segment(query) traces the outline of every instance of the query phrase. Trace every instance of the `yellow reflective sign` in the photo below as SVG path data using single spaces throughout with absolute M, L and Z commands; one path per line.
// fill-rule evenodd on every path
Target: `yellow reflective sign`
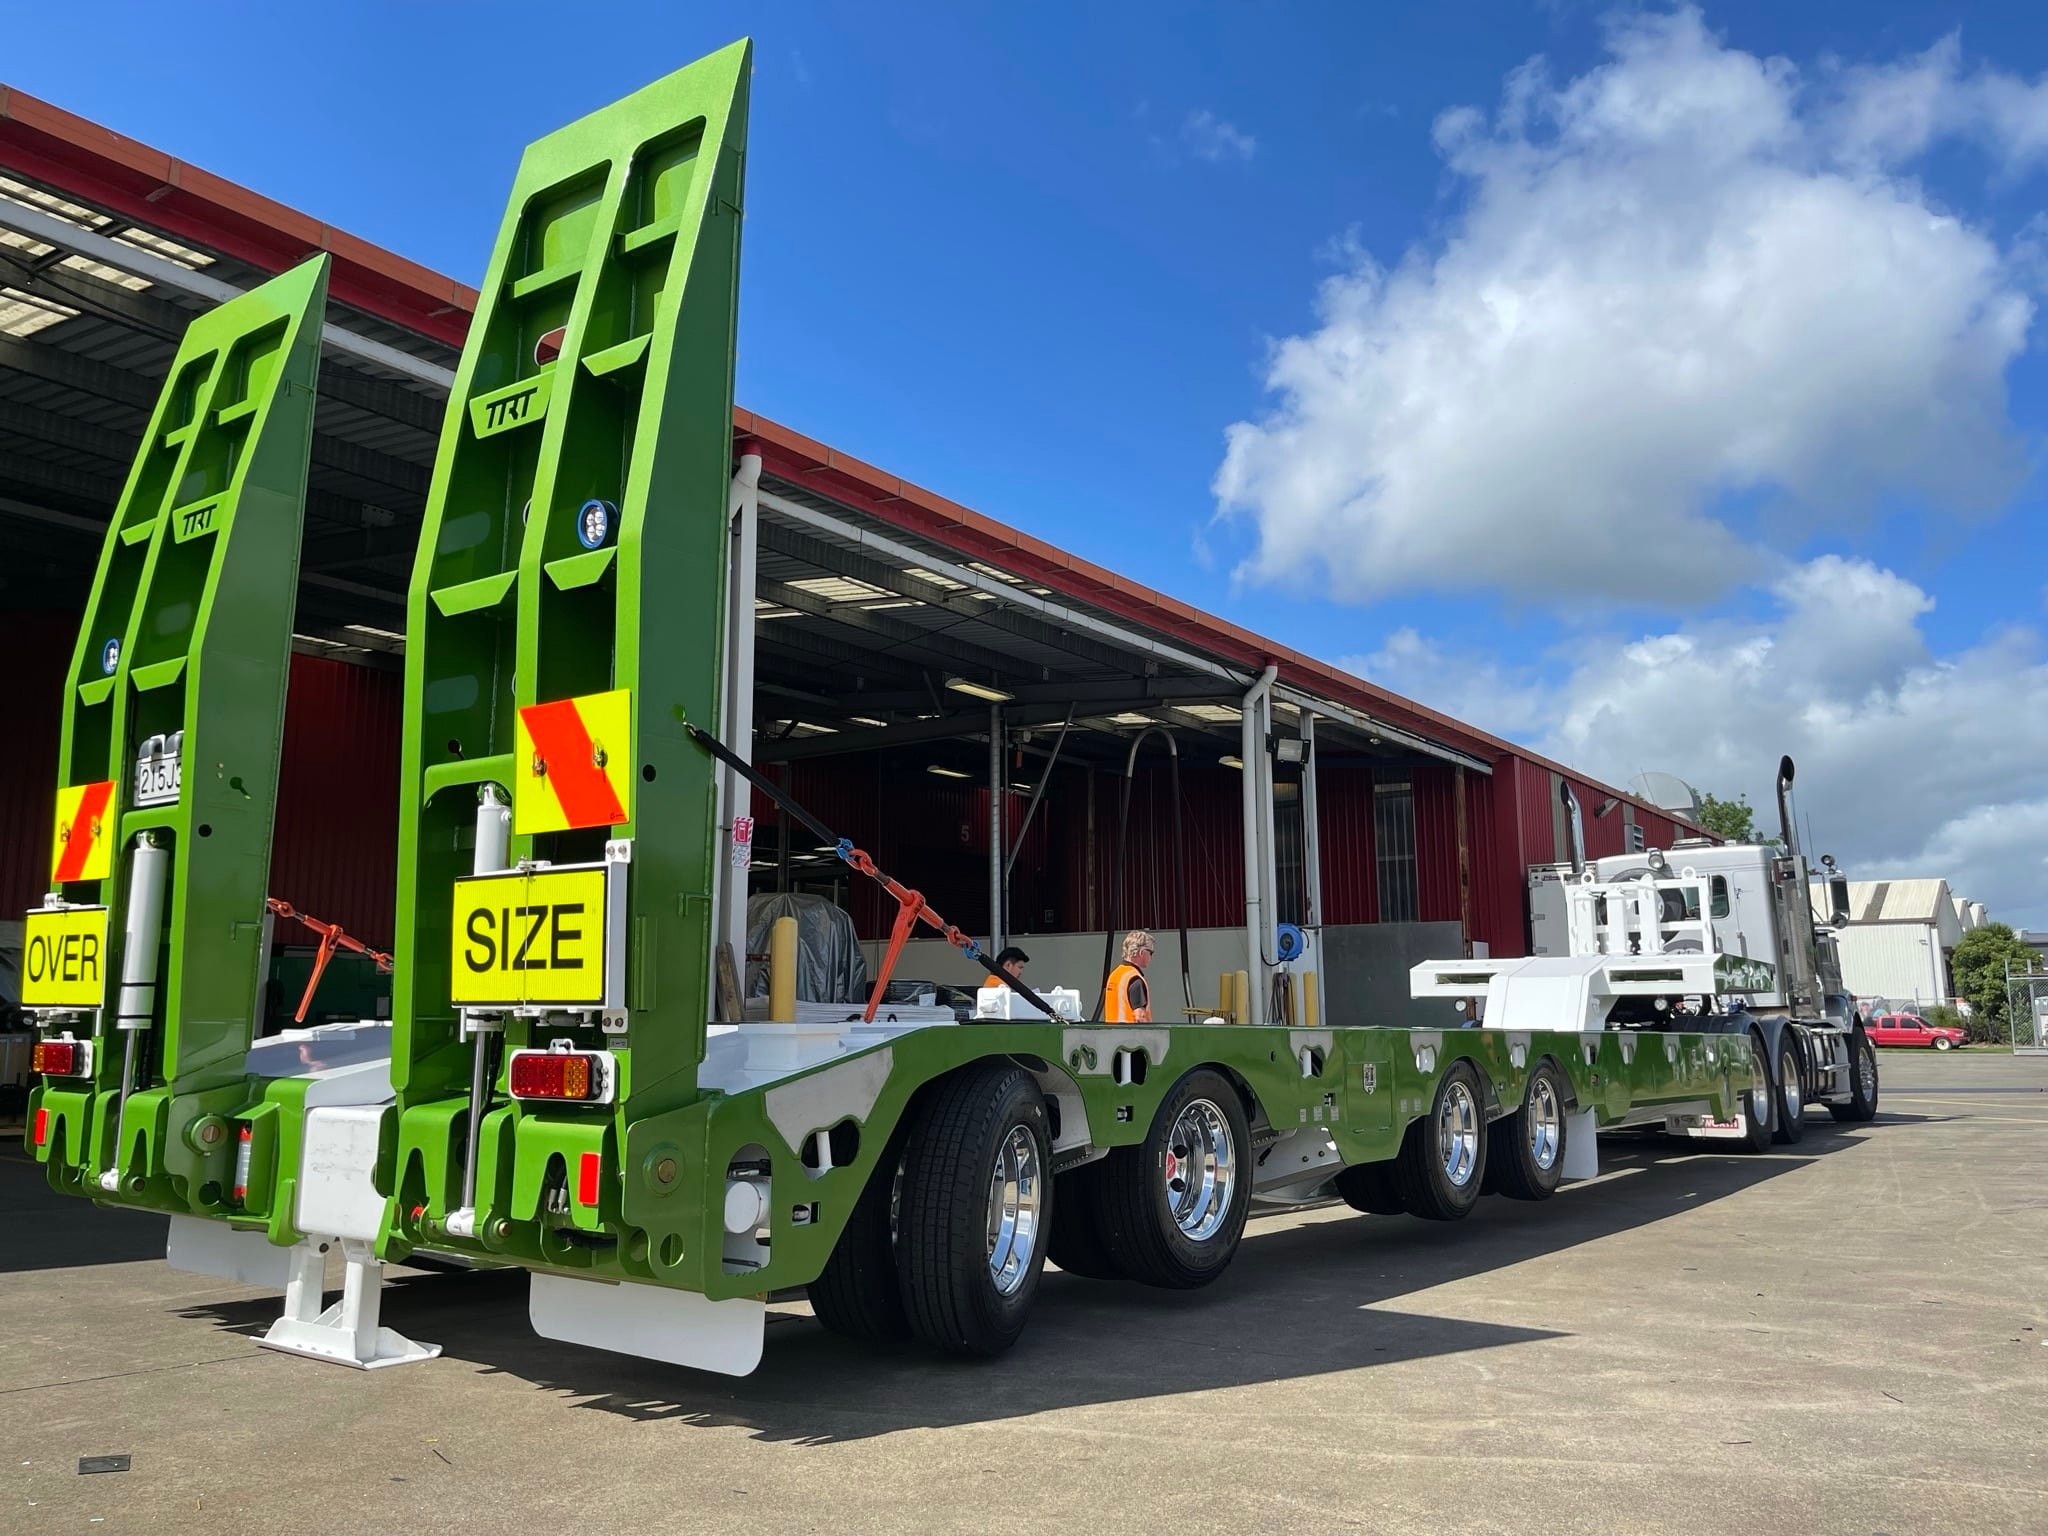
M 617 691 L 520 707 L 515 718 L 515 756 L 513 832 L 523 836 L 580 828 L 621 825 L 631 819 L 633 738 L 630 690 Z
M 606 869 L 601 867 L 507 873 L 459 879 L 454 887 L 450 1000 L 457 1006 L 500 1008 L 526 1005 L 598 1009 L 604 1002 L 605 965 Z
M 106 907 L 83 907 L 27 913 L 25 923 L 21 1003 L 25 1007 L 90 1009 L 102 1006 L 105 997 L 108 912 Z

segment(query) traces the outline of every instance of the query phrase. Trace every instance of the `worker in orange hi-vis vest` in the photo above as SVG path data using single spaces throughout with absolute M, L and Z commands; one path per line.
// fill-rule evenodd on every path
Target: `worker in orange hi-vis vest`
M 1126 935 L 1123 942 L 1123 962 L 1112 970 L 1106 984 L 1103 1017 L 1109 1023 L 1151 1023 L 1148 985 L 1144 973 L 1154 954 L 1155 944 L 1151 933 L 1135 929 Z
M 1024 966 L 1029 963 L 1029 956 L 1017 946 L 1007 946 L 996 957 L 994 971 L 985 977 L 982 986 L 987 987 L 1007 986 L 1022 979 Z

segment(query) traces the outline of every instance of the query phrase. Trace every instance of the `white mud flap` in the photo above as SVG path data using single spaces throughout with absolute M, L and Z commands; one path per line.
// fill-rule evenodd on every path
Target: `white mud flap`
M 1579 1180 L 1597 1178 L 1599 1173 L 1599 1158 L 1597 1136 L 1597 1112 L 1591 1108 L 1577 1111 L 1570 1119 L 1561 1178 L 1565 1180 Z
M 734 1376 L 751 1374 L 761 1359 L 765 1331 L 766 1303 L 753 1297 L 714 1301 L 700 1293 L 647 1284 L 596 1282 L 537 1272 L 532 1274 L 529 1313 L 534 1332 L 548 1339 Z
M 165 1259 L 173 1269 L 281 1291 L 289 1281 L 292 1250 L 272 1244 L 261 1232 L 234 1229 L 221 1221 L 197 1217 L 172 1215 Z

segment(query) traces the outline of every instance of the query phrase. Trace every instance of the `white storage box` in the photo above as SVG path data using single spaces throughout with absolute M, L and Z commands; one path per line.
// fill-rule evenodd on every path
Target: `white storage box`
M 978 990 L 975 1017 L 980 1020 L 1041 1021 L 1045 1017 L 1040 1010 L 1008 986 L 985 987 Z M 1065 988 L 1038 989 L 1038 994 L 1063 1019 L 1078 1023 L 1083 1018 L 1079 991 Z

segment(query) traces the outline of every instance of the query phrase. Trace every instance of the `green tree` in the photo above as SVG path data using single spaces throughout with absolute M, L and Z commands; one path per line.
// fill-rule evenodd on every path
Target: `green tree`
M 1956 994 L 1971 1005 L 1970 1038 L 2004 1043 L 2011 1041 L 2012 1021 L 2006 984 L 2008 961 L 2015 973 L 2039 963 L 2039 957 L 2007 924 L 1994 922 L 1966 933 L 1952 954 L 1951 971 Z
M 1721 799 L 1709 792 L 1702 795 L 1699 823 L 1709 831 L 1729 842 L 1774 845 L 1778 839 L 1759 837 L 1754 825 L 1754 809 L 1742 794 L 1732 800 Z

